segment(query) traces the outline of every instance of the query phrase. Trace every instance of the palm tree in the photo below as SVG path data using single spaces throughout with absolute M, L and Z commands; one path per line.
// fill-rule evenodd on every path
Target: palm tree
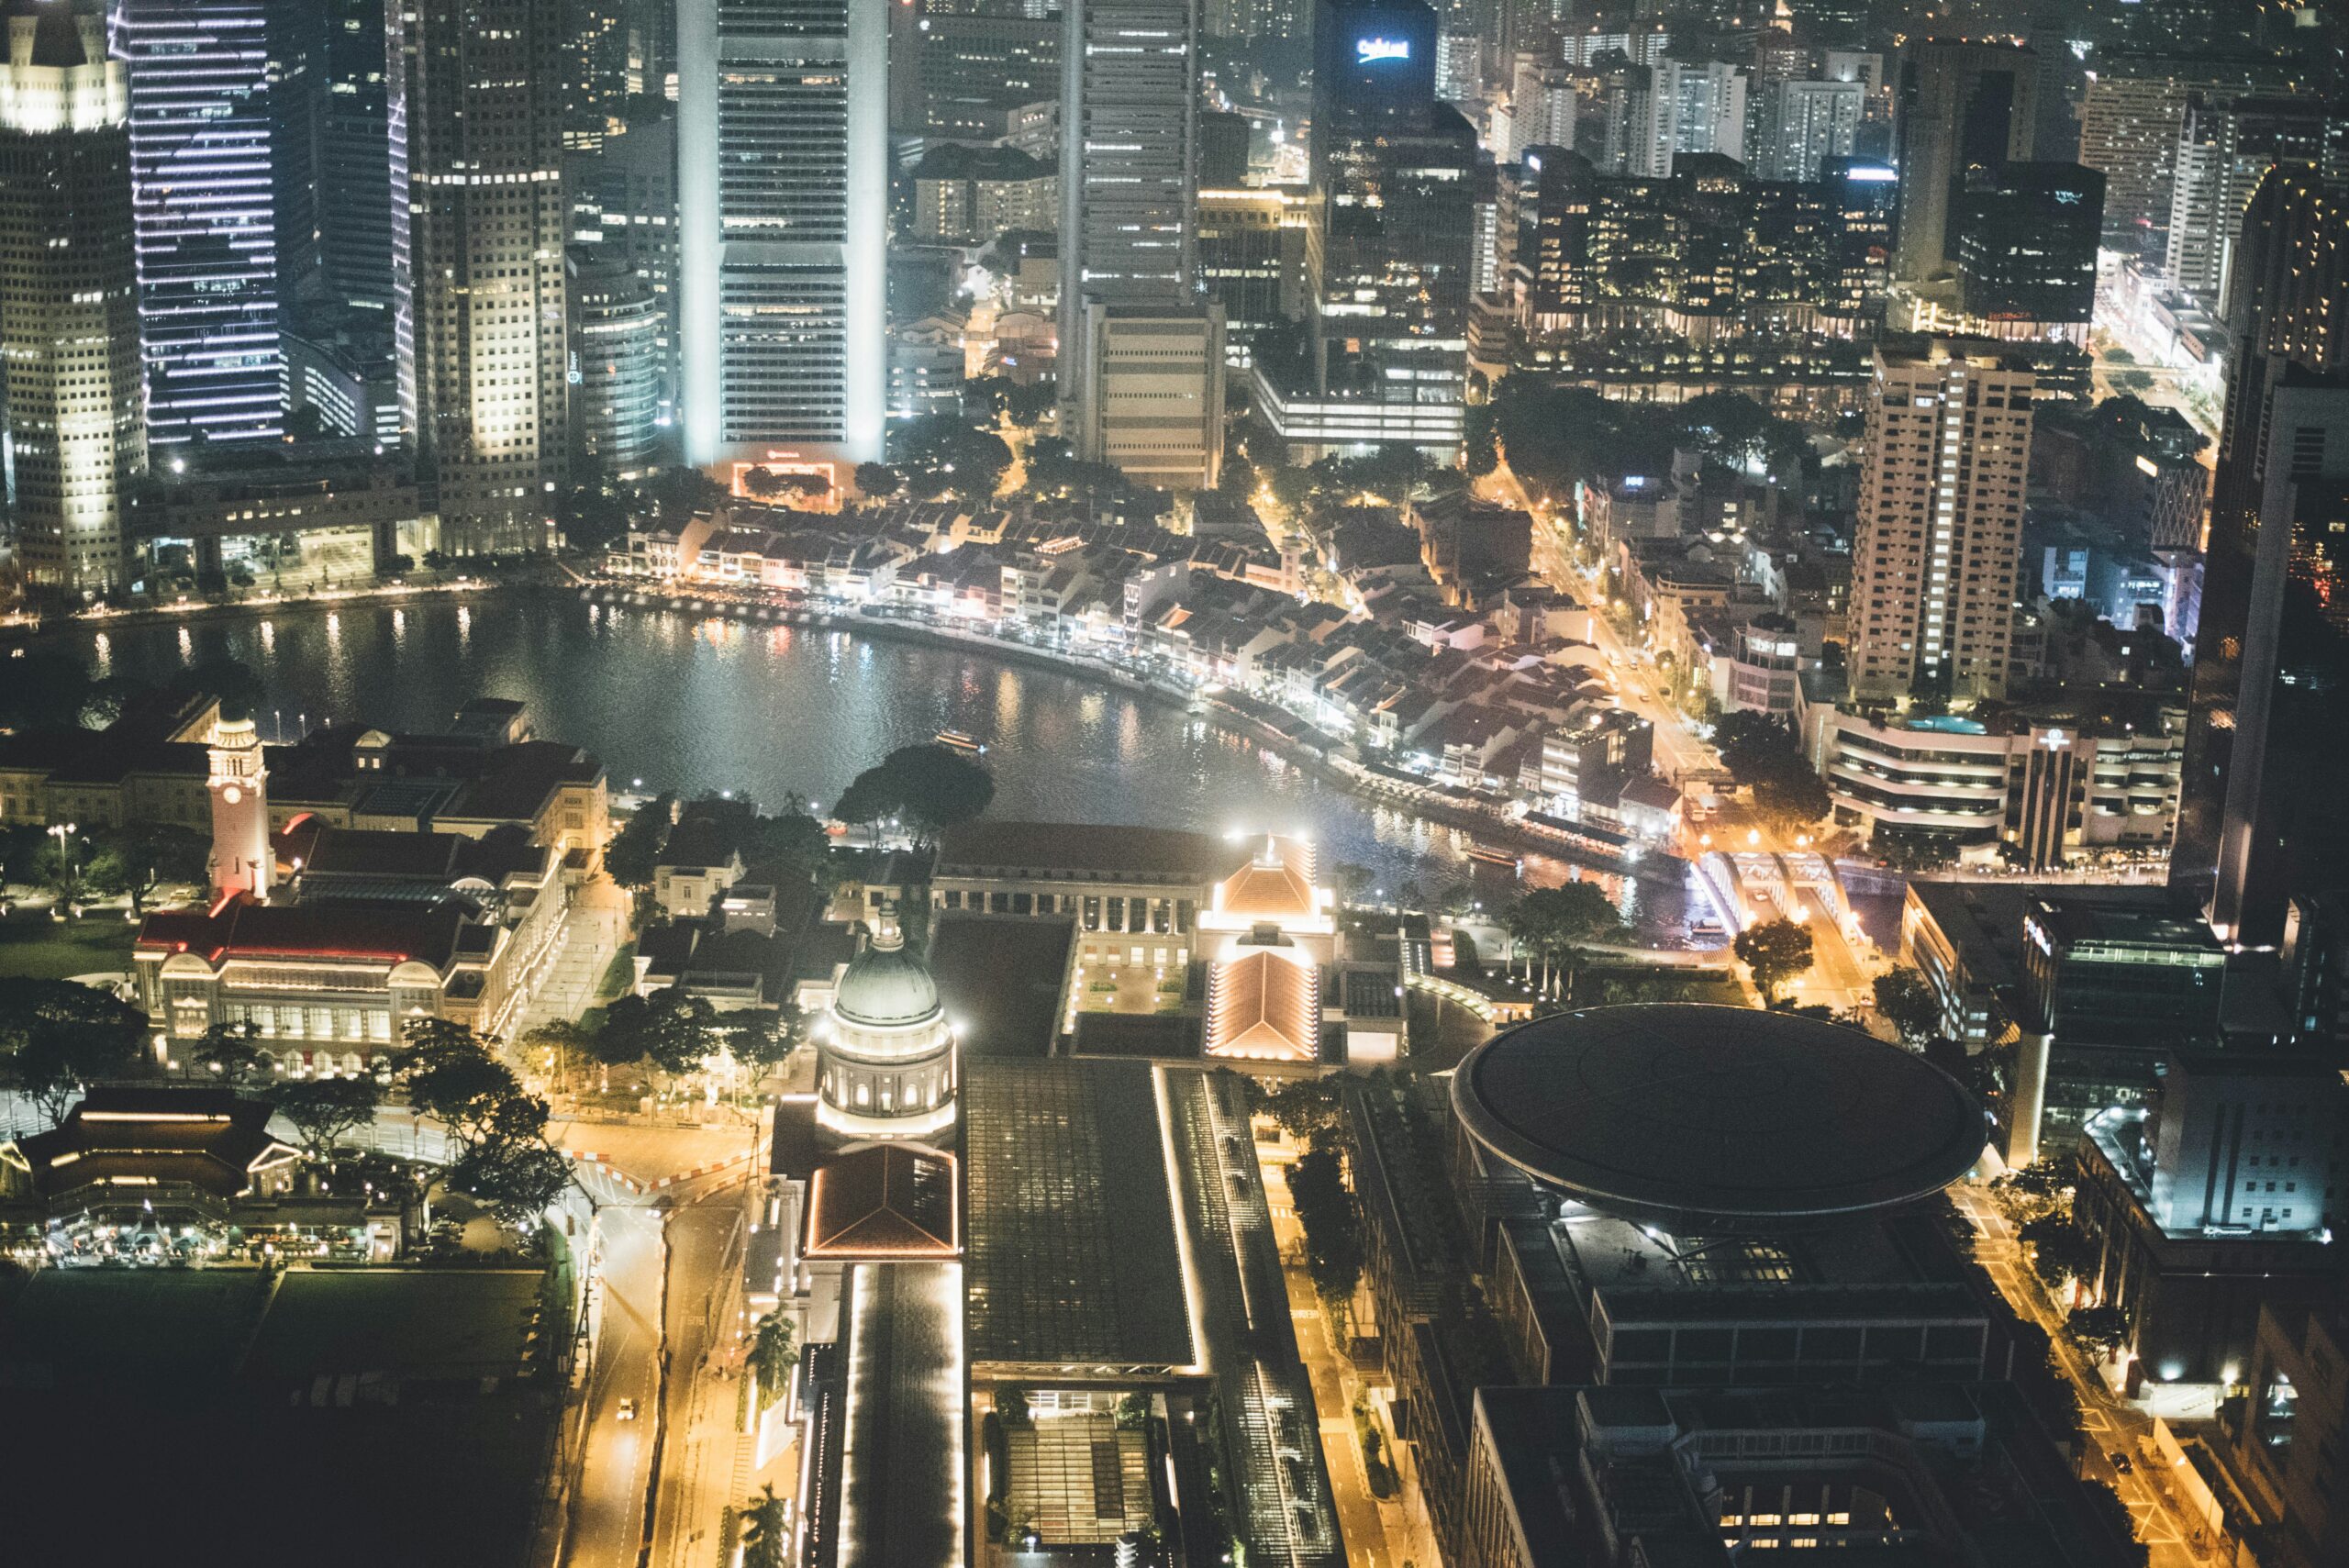
M 785 1501 L 774 1495 L 772 1485 L 766 1485 L 743 1512 L 744 1568 L 783 1568 L 786 1559 L 788 1538 Z
M 780 1397 L 786 1387 L 796 1355 L 793 1322 L 779 1310 L 762 1317 L 755 1329 L 748 1360 L 760 1387 L 762 1408 Z

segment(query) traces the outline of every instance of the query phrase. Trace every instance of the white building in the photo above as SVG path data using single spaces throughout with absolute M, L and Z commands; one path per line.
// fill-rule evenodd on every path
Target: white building
M 678 144 L 680 390 L 686 459 L 736 487 L 751 466 L 821 473 L 845 490 L 854 464 L 883 458 L 885 413 L 886 15 L 883 0 L 729 0 L 679 6 Z
M 920 959 L 908 951 L 895 918 L 885 917 L 841 977 L 834 1001 L 818 1032 L 818 1099 L 815 1115 L 819 1125 L 842 1137 L 860 1140 L 935 1138 L 956 1121 L 958 1073 L 954 1037 L 931 975 Z
M 1860 82 L 1800 80 L 1771 83 L 1765 90 L 1751 165 L 1756 177 L 1774 180 L 1816 181 L 1823 158 L 1851 156 L 1865 105 L 1865 89 Z

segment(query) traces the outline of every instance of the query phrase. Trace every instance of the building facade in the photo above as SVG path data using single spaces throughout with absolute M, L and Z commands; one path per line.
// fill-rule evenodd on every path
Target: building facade
M 735 486 L 751 465 L 821 469 L 844 491 L 854 463 L 882 459 L 885 415 L 886 18 L 877 0 L 742 0 L 740 4 L 681 8 L 678 106 L 681 399 L 687 460 Z
M 569 445 L 562 102 L 564 6 L 556 0 L 421 0 L 389 13 L 395 316 L 404 421 L 437 489 L 441 548 L 452 554 L 547 549 Z
M 1901 206 L 1896 274 L 1904 279 L 1926 279 L 1952 264 L 1950 217 L 1969 170 L 2028 159 L 2032 154 L 2039 75 L 2034 51 L 2009 45 L 1930 38 L 1914 42 L 1900 65 L 1895 166 L 1900 171 Z
M 122 64 L 107 59 L 104 9 L 86 1 L 40 4 L 25 1 L 6 6 L 8 56 L 0 70 L 0 340 L 6 340 L 6 403 L 17 553 L 28 581 L 46 589 L 89 595 L 129 585 L 129 542 L 121 509 L 122 493 L 146 467 L 127 77 Z

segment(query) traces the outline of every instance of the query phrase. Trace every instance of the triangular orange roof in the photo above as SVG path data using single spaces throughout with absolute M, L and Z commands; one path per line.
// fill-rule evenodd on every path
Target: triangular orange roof
M 1216 964 L 1209 973 L 1206 1051 L 1208 1055 L 1310 1062 L 1318 1059 L 1319 1033 L 1319 975 L 1315 968 L 1265 950 Z
M 857 1260 L 949 1258 L 959 1252 L 959 1196 L 955 1158 L 951 1154 L 917 1144 L 872 1144 L 842 1153 L 818 1169 L 810 1191 L 806 1253 L 808 1257 Z
M 1219 907 L 1226 913 L 1255 920 L 1310 919 L 1319 913 L 1310 877 L 1311 853 L 1308 847 L 1293 840 L 1268 834 L 1262 848 L 1244 867 L 1221 883 Z

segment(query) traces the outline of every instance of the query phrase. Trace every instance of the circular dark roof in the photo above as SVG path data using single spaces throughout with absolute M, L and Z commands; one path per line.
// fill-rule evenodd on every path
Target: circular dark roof
M 1982 1106 L 1954 1080 L 1917 1055 L 1851 1028 L 1781 1013 L 1672 1003 L 1590 1009 L 1542 1018 L 1502 1034 L 1469 1053 L 1453 1077 L 1453 1103 L 1469 1133 L 1507 1162 L 1598 1210 L 1681 1231 L 1780 1227 L 1901 1205 L 1937 1191 L 1972 1167 L 1987 1140 Z

